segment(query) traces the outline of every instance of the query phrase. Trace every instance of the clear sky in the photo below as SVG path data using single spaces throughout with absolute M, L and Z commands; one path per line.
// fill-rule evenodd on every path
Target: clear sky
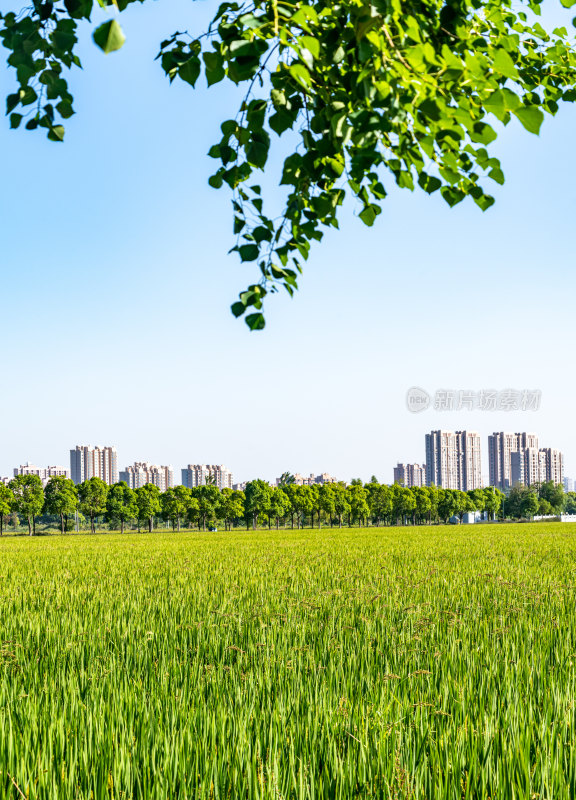
M 253 265 L 242 265 L 226 251 L 232 246 L 230 195 L 206 186 L 215 162 L 204 155 L 219 135 L 219 122 L 235 113 L 235 94 L 224 86 L 194 91 L 182 82 L 170 86 L 154 58 L 161 38 L 179 28 L 200 33 L 215 3 L 173 0 L 169 3 L 146 3 L 121 15 L 128 41 L 120 52 L 105 57 L 90 41 L 90 25 L 83 28 L 83 69 L 71 76 L 78 114 L 68 122 L 65 145 L 49 144 L 42 134 L 8 130 L 8 121 L 0 122 L 1 305 L 0 476 L 28 460 L 40 465 L 68 463 L 69 449 L 77 444 L 117 445 L 120 469 L 137 459 L 172 465 L 178 470 L 187 463 L 225 463 L 239 480 L 275 477 L 284 471 L 329 472 L 343 479 L 375 476 L 389 482 L 396 461 L 424 461 L 424 433 L 434 428 L 479 430 L 485 441 L 483 473 L 488 474 L 486 436 L 494 430 L 536 431 L 542 445 L 564 450 L 566 475 L 576 475 L 574 332 L 575 109 L 564 105 L 555 119 L 547 116 L 539 138 L 512 122 L 492 150 L 501 157 L 507 180 L 503 188 L 493 185 L 497 204 L 484 215 L 471 201 L 450 210 L 439 197 L 396 190 L 388 179 L 384 213 L 370 230 L 347 208 L 341 227 L 312 252 L 295 299 L 279 294 L 268 302 L 266 331 L 253 334 L 230 314 L 229 305 L 255 275 Z M 542 404 L 538 412 L 407 412 L 405 393 L 413 384 L 428 389 L 540 389 Z M 12 77 L 4 72 L 3 93 L 11 91 Z

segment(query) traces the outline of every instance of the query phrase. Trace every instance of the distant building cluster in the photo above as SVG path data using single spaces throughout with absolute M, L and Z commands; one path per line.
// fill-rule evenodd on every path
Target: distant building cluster
M 119 475 L 119 479 L 126 482 L 131 489 L 136 489 L 147 484 L 154 484 L 162 492 L 174 486 L 174 474 L 172 466 L 162 466 L 151 464 L 148 462 L 135 462 L 132 466 L 128 466 L 124 471 L 120 471 Z
M 533 433 L 518 433 L 494 432 L 488 439 L 490 484 L 505 491 L 517 484 L 528 486 L 537 483 L 551 481 L 564 484 L 563 465 L 563 454 L 558 450 L 550 448 L 540 448 L 537 435 Z
M 475 431 L 453 431 L 435 430 L 425 436 L 426 465 L 398 463 L 394 470 L 394 482 L 409 487 L 429 485 L 466 491 L 482 487 L 481 454 L 481 436 Z M 550 481 L 564 486 L 565 491 L 571 491 L 573 484 L 570 479 L 564 479 L 563 468 L 563 455 L 559 450 L 539 447 L 537 434 L 531 433 L 518 433 L 494 432 L 488 439 L 489 465 L 489 485 L 508 492 L 516 483 L 527 486 Z
M 13 469 L 14 477 L 21 475 L 37 475 L 45 486 L 52 477 L 63 477 L 70 478 L 70 470 L 62 466 L 49 466 L 44 468 L 28 463 Z M 7 478 L 4 482 L 8 482 Z
M 418 464 L 409 464 L 399 463 L 394 469 L 394 483 L 397 483 L 408 488 L 419 487 L 426 486 L 426 466 Z
M 233 488 L 233 476 L 231 471 L 222 465 L 189 464 L 186 468 L 181 470 L 182 485 L 189 488 L 193 488 L 211 483 L 215 485 L 220 489 L 227 488 Z

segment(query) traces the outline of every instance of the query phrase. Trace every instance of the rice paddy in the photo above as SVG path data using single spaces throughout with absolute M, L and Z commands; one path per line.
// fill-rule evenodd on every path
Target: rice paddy
M 366 798 L 559 800 L 576 797 L 576 527 L 566 524 L 240 533 L 169 533 L 0 539 L 0 798 L 140 799 L 195 798 L 297 799 Z

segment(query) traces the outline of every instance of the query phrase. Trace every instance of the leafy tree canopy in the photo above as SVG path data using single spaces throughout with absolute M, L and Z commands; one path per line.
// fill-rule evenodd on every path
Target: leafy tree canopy
M 263 303 L 266 296 L 282 287 L 292 296 L 312 243 L 321 240 L 326 227 L 338 227 L 338 213 L 347 194 L 356 201 L 360 220 L 371 227 L 380 213 L 390 179 L 400 187 L 440 193 L 450 207 L 469 197 L 484 211 L 495 202 L 485 187 L 488 179 L 503 184 L 502 166 L 489 149 L 497 134 L 495 123 L 515 119 L 529 132 L 538 134 L 545 114 L 556 114 L 560 101 L 575 101 L 576 52 L 565 28 L 546 31 L 539 22 L 540 4 L 535 0 L 339 0 L 249 0 L 245 3 L 223 2 L 218 7 L 208 31 L 176 33 L 161 41 L 159 63 L 170 80 L 180 79 L 194 87 L 202 74 L 209 87 L 225 80 L 246 88 L 235 117 L 222 121 L 220 138 L 208 152 L 219 164 L 209 182 L 216 188 L 227 186 L 233 191 L 233 229 L 238 238 L 234 249 L 242 261 L 255 263 L 258 276 L 231 307 L 253 330 L 264 328 Z M 17 88 L 6 100 L 12 128 L 42 129 L 57 143 L 64 139 L 64 122 L 75 112 L 65 70 L 81 64 L 76 52 L 78 24 L 90 19 L 95 0 L 33 0 L 29 7 L 0 15 L 0 35 L 16 74 Z M 280 215 L 266 209 L 256 174 L 268 167 L 272 139 L 282 137 L 288 150 L 278 178 L 287 191 Z M 97 45 L 107 54 L 121 47 L 125 39 L 116 14 L 92 34 Z M 135 0 L 98 0 L 122 12 Z M 568 8 L 576 0 L 560 0 Z

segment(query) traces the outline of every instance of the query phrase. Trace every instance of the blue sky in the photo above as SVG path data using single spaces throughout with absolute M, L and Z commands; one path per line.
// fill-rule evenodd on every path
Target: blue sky
M 7 121 L 0 123 L 1 304 L 0 476 L 21 462 L 68 463 L 68 450 L 77 443 L 116 444 L 122 468 L 136 459 L 172 464 L 178 469 L 190 462 L 225 463 L 240 480 L 259 476 L 272 479 L 286 469 L 305 473 L 327 471 L 345 479 L 373 475 L 390 482 L 396 460 L 423 461 L 425 432 L 431 429 L 536 430 L 542 443 L 565 451 L 567 475 L 576 474 L 576 430 L 572 422 L 576 388 L 572 367 L 576 338 L 573 324 L 575 175 L 573 137 L 576 109 L 564 106 L 555 119 L 547 117 L 539 138 L 511 123 L 493 148 L 502 160 L 507 182 L 493 188 L 498 203 L 484 215 L 470 202 L 450 210 L 440 198 L 394 189 L 390 180 L 384 211 L 373 229 L 366 229 L 348 207 L 339 232 L 331 232 L 310 257 L 295 300 L 279 294 L 268 303 L 266 331 L 252 334 L 229 314 L 229 305 L 255 274 L 226 252 L 233 244 L 229 194 L 206 186 L 215 162 L 205 156 L 219 132 L 219 122 L 235 113 L 235 93 L 222 85 L 210 91 L 169 83 L 154 60 L 161 38 L 179 28 L 201 32 L 214 3 L 173 2 L 146 4 L 121 15 L 128 42 L 120 52 L 105 57 L 90 41 L 90 25 L 83 28 L 83 69 L 71 76 L 78 114 L 68 122 L 65 145 L 49 144 L 41 134 L 9 131 Z M 414 384 L 429 389 L 541 389 L 541 410 L 532 413 L 434 412 L 412 415 L 405 408 L 405 391 Z M 11 91 L 11 75 L 4 73 L 4 93 Z M 273 175 L 266 182 L 275 197 Z

